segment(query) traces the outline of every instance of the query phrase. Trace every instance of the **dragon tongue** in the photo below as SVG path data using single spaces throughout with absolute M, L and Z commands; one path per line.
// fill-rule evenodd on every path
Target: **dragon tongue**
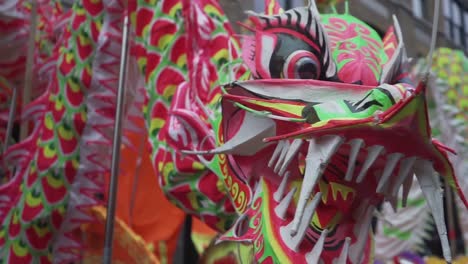
M 298 204 L 292 224 L 291 229 L 291 235 L 295 236 L 301 223 L 306 206 L 306 204 L 310 197 L 316 184 L 323 173 L 330 159 L 337 150 L 343 141 L 343 138 L 338 136 L 333 135 L 331 136 L 324 136 L 318 139 L 312 138 L 309 142 L 308 152 L 306 158 L 306 164 L 305 173 L 298 202 Z
M 442 198 L 443 192 L 440 186 L 439 180 L 436 174 L 432 165 L 430 161 L 424 160 L 417 160 L 414 166 L 416 177 L 419 183 L 423 193 L 427 201 L 432 212 L 433 217 L 438 231 L 439 236 L 442 246 L 443 256 L 447 262 L 451 263 L 452 259 L 451 254 L 444 217 L 444 211 Z

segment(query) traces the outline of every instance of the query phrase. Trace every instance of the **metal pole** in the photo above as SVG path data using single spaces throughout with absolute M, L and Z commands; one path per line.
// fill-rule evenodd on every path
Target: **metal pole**
M 14 120 L 16 108 L 17 99 L 18 91 L 17 87 L 14 87 L 13 90 L 9 112 L 7 127 L 5 138 L 5 140 L 2 153 L 6 153 L 9 144 L 9 140 L 11 136 L 14 124 Z
M 31 96 L 33 77 L 34 52 L 35 48 L 35 40 L 37 24 L 37 5 L 36 0 L 32 0 L 31 3 L 32 7 L 30 23 L 30 32 L 28 42 L 27 58 L 26 64 L 25 75 L 24 88 L 22 97 L 22 107 L 24 108 L 29 103 Z M 28 128 L 29 122 L 24 122 L 20 127 L 20 140 L 25 139 L 28 135 Z
M 111 167 L 111 175 L 109 189 L 105 235 L 105 242 L 103 264 L 110 264 L 112 259 L 113 236 L 114 230 L 114 223 L 116 203 L 116 196 L 118 184 L 118 179 L 120 156 L 121 135 L 124 100 L 124 87 L 126 80 L 126 72 L 128 48 L 128 35 L 129 27 L 128 14 L 126 13 L 124 18 L 123 27 L 121 58 L 117 97 L 117 101 L 115 119 L 115 123 Z

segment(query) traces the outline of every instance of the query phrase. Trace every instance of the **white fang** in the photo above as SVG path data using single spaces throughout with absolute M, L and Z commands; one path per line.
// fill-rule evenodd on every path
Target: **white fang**
M 284 174 L 287 168 L 290 164 L 293 159 L 296 155 L 302 145 L 303 141 L 302 139 L 295 139 L 292 143 L 288 150 L 285 158 L 282 165 L 280 170 L 278 174 L 281 176 Z
M 382 193 L 384 190 L 384 188 L 389 180 L 392 173 L 398 162 L 403 156 L 403 154 L 399 153 L 393 153 L 389 155 L 385 165 L 384 170 L 381 177 L 376 190 L 377 193 Z
M 350 237 L 346 237 L 346 238 L 343 245 L 340 255 L 336 263 L 335 261 L 334 264 L 346 264 L 347 262 L 348 253 L 351 240 L 351 238 Z
M 343 141 L 343 138 L 336 136 L 325 136 L 318 139 L 310 139 L 309 144 L 308 153 L 305 160 L 306 165 L 305 169 L 305 173 L 297 206 L 291 229 L 291 235 L 293 236 L 297 233 L 307 201 L 308 201 L 317 182 L 322 175 L 331 157 L 337 150 Z
M 346 181 L 351 181 L 353 176 L 356 160 L 358 156 L 359 152 L 359 151 L 363 145 L 364 141 L 365 140 L 359 139 L 354 139 L 349 142 L 351 146 L 351 148 L 348 162 L 348 166 L 345 178 Z
M 290 145 L 291 144 L 287 141 L 286 140 L 282 147 L 282 149 L 280 153 L 280 155 L 274 168 L 274 172 L 277 173 L 278 173 L 280 166 L 283 162 L 289 149 Z
M 417 179 L 425 197 L 432 212 L 433 217 L 437 228 L 440 240 L 442 245 L 442 249 L 444 258 L 447 262 L 451 263 L 452 259 L 451 252 L 449 244 L 444 216 L 443 200 L 443 191 L 440 187 L 440 183 L 431 163 L 426 160 L 417 160 L 415 166 L 415 171 Z
M 281 152 L 283 148 L 283 146 L 286 142 L 283 140 L 282 140 L 277 143 L 277 144 L 273 154 L 268 164 L 268 167 L 272 167 L 274 163 L 277 159 Z
M 286 226 L 280 228 L 280 234 L 282 238 L 284 242 L 288 247 L 296 252 L 298 252 L 299 247 L 305 236 L 308 227 L 312 219 L 314 213 L 323 194 L 319 192 L 314 197 L 310 203 L 306 207 L 301 224 L 295 236 L 291 236 L 291 230 L 293 223 L 292 222 Z
M 410 190 L 412 186 L 414 174 L 412 174 L 412 176 L 406 178 L 405 182 L 403 184 L 402 203 L 402 207 L 406 207 L 409 194 Z
M 401 163 L 400 164 L 400 169 L 395 183 L 391 192 L 391 195 L 396 196 L 401 185 L 402 185 L 406 178 L 410 177 L 410 179 L 413 175 L 410 176 L 410 171 L 413 166 L 416 159 L 416 157 L 409 157 L 404 159 L 403 159 Z
M 290 172 L 288 171 L 283 178 L 277 190 L 274 194 L 274 197 L 275 201 L 279 202 L 283 197 L 285 189 L 286 189 L 288 181 L 290 174 Z
M 363 181 L 366 174 L 368 170 L 372 165 L 380 154 L 381 154 L 384 149 L 384 147 L 380 145 L 376 145 L 368 148 L 368 154 L 359 174 L 357 178 L 357 183 L 361 183 Z
M 297 189 L 295 186 L 281 201 L 275 208 L 275 212 L 280 218 L 284 220 L 287 212 L 287 210 L 292 201 L 292 200 Z
M 320 237 L 316 243 L 313 248 L 306 256 L 306 260 L 308 264 L 312 264 L 319 263 L 319 261 L 321 254 L 322 253 L 326 237 L 328 233 L 328 229 L 324 229 L 322 232 Z

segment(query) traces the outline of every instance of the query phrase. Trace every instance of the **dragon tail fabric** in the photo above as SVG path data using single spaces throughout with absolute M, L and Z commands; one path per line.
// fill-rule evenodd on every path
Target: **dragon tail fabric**
M 79 232 L 80 225 L 93 220 L 88 211 L 91 207 L 100 203 L 103 191 L 102 180 L 103 175 L 109 168 L 106 163 L 110 156 L 97 150 L 99 146 L 109 146 L 109 136 L 113 128 L 113 120 L 116 81 L 119 58 L 120 29 L 123 7 L 116 1 L 83 1 L 75 3 L 70 11 L 58 17 L 56 26 L 65 26 L 63 35 L 53 49 L 52 56 L 48 57 L 49 50 L 39 49 L 48 59 L 41 63 L 41 53 L 36 57 L 43 69 L 51 70 L 49 83 L 43 94 L 25 108 L 24 116 L 29 112 L 35 114 L 30 117 L 37 120 L 30 136 L 21 142 L 9 148 L 5 156 L 5 160 L 16 166 L 16 172 L 2 188 L 2 238 L 1 255 L 6 263 L 50 263 L 54 257 L 54 262 L 65 263 L 79 259 L 82 247 Z M 38 10 L 45 14 L 44 7 L 39 5 Z M 43 47 L 41 40 L 36 44 Z

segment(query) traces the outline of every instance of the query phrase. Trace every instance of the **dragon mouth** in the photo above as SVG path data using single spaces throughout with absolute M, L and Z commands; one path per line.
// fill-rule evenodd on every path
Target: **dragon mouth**
M 284 220 L 285 225 L 280 228 L 280 233 L 283 240 L 290 249 L 297 251 L 305 237 L 311 234 L 310 229 L 310 223 L 315 213 L 317 219 L 314 224 L 317 228 L 327 233 L 341 225 L 350 224 L 348 230 L 339 230 L 342 239 L 350 238 L 351 244 L 350 258 L 357 264 L 361 255 L 352 252 L 363 252 L 368 240 L 368 232 L 372 216 L 376 205 L 386 199 L 396 208 L 397 195 L 399 190 L 403 185 L 403 200 L 405 201 L 411 186 L 413 173 L 419 162 L 425 162 L 414 157 L 405 157 L 400 153 L 390 153 L 385 158 L 385 147 L 381 145 L 366 146 L 365 142 L 362 138 L 346 139 L 344 137 L 327 135 L 319 138 L 286 140 L 278 142 L 272 155 L 269 164 L 277 176 L 281 180 L 274 195 L 274 199 L 278 202 L 275 211 L 278 217 Z M 292 203 L 291 198 L 297 190 L 292 187 L 285 196 L 289 184 L 295 177 L 299 177 L 302 185 L 298 191 L 299 196 L 296 204 Z M 303 162 L 306 166 L 302 174 L 296 165 Z M 336 219 L 337 214 L 342 217 Z M 328 246 L 324 243 L 323 247 Z
M 389 153 L 383 145 L 367 145 L 365 140 L 361 138 L 346 139 L 336 135 L 327 135 L 316 138 L 297 139 L 286 139 L 266 145 L 259 144 L 265 147 L 249 158 L 231 155 L 231 162 L 237 164 L 236 175 L 258 175 L 256 179 L 249 178 L 252 187 L 262 180 L 268 182 L 274 191 L 272 198 L 273 210 L 281 225 L 276 228 L 284 244 L 291 250 L 296 252 L 306 244 L 312 247 L 311 252 L 336 247 L 336 240 L 349 241 L 340 244 L 342 252 L 349 252 L 348 256 L 355 263 L 359 263 L 369 239 L 369 229 L 376 205 L 385 200 L 390 201 L 395 208 L 400 187 L 403 187 L 403 204 L 406 200 L 413 178 L 413 173 L 428 161 L 412 157 L 408 157 L 400 153 Z M 254 159 L 265 166 L 252 169 L 249 164 Z M 327 252 L 318 255 L 325 260 Z M 321 243 L 317 231 L 324 236 Z M 250 149 L 255 145 L 251 142 Z M 333 230 L 334 236 L 330 235 Z
M 203 154 L 226 154 L 234 174 L 253 188 L 262 179 L 270 182 L 274 188 L 275 214 L 283 222 L 278 230 L 284 244 L 291 250 L 297 253 L 305 239 L 315 241 L 311 252 L 320 252 L 327 247 L 326 236 L 332 229 L 340 229 L 338 239 L 349 242 L 341 244 L 341 252 L 354 263 L 359 263 L 369 242 L 369 229 L 376 206 L 385 199 L 396 209 L 400 192 L 404 206 L 415 174 L 435 216 L 444 215 L 437 172 L 444 172 L 444 151 L 428 137 L 428 124 L 418 123 L 414 116 L 424 115 L 425 105 L 411 106 L 411 102 L 418 98 L 412 94 L 402 99 L 393 106 L 368 118 L 333 120 L 316 126 L 308 121 L 304 113 L 308 105 L 332 102 L 334 98 L 329 98 L 319 95 L 325 89 L 328 94 L 345 94 L 349 100 L 358 100 L 370 91 L 371 87 L 317 81 L 285 80 L 258 80 L 231 84 L 223 98 L 223 130 L 225 143 L 216 149 Z M 445 248 L 448 244 L 443 217 L 434 217 Z M 311 237 L 318 229 L 321 233 L 320 237 Z M 409 107 L 413 115 L 400 115 L 407 112 Z M 296 93 L 295 87 L 299 87 L 302 93 Z M 321 98 L 321 102 L 313 101 L 313 98 Z M 282 109 L 275 109 L 273 104 L 279 105 Z M 252 166 L 252 160 L 261 165 Z M 306 95 L 299 98 L 295 94 Z

